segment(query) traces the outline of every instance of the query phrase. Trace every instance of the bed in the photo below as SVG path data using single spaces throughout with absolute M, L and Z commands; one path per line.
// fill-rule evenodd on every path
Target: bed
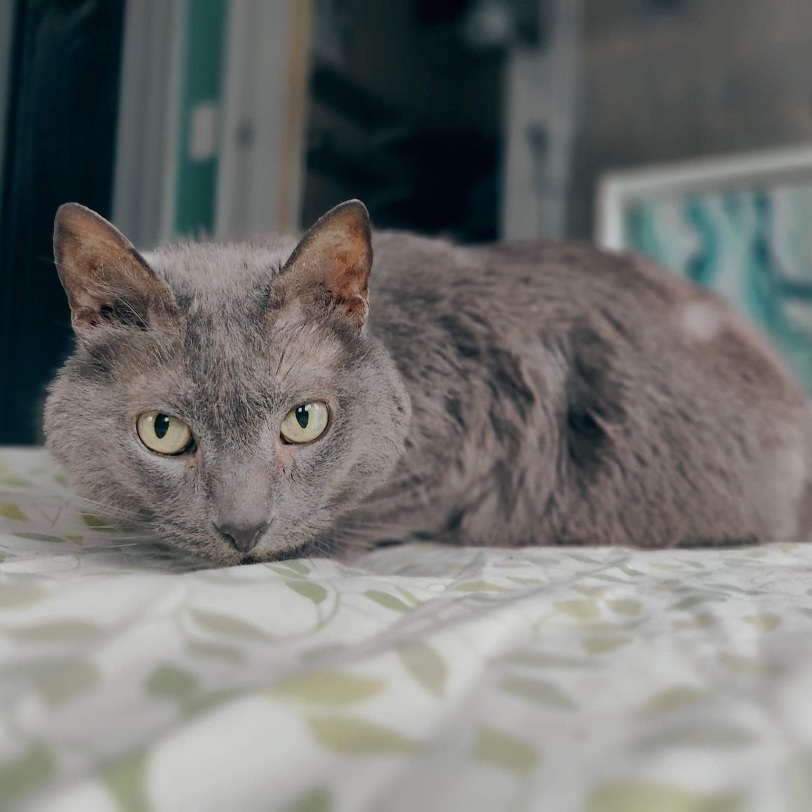
M 752 548 L 642 552 L 619 548 L 457 549 L 428 544 L 380 549 L 347 564 L 314 558 L 216 570 L 171 555 L 72 507 L 65 476 L 42 450 L 0 449 L 0 809 L 85 811 L 272 810 L 319 812 L 347 810 L 583 810 L 591 812 L 806 812 L 812 809 L 812 545 L 780 542 Z

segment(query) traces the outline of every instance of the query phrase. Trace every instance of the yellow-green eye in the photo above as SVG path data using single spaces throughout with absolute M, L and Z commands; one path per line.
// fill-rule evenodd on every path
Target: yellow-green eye
M 188 448 L 192 440 L 192 433 L 188 426 L 179 418 L 156 411 L 152 411 L 139 416 L 136 427 L 139 437 L 144 445 L 152 451 L 166 455 L 175 455 L 179 454 Z
M 301 405 L 288 412 L 281 424 L 281 433 L 284 439 L 291 443 L 306 443 L 316 439 L 325 431 L 329 418 L 329 413 L 326 404 L 319 402 L 314 402 Z

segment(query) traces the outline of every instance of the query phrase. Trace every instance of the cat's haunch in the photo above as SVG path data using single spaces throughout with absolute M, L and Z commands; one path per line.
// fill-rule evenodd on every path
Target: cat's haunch
M 659 547 L 808 537 L 812 516 L 809 482 L 812 429 L 808 401 L 762 336 L 709 293 L 636 257 L 578 245 L 525 243 L 466 248 L 399 232 L 371 235 L 367 211 L 357 200 L 330 210 L 300 238 L 235 244 L 183 243 L 142 254 L 105 219 L 78 204 L 65 204 L 57 213 L 54 237 L 55 264 L 68 296 L 77 346 L 50 387 L 44 415 L 48 447 L 70 473 L 75 489 L 105 513 L 145 523 L 170 544 L 223 566 L 304 554 L 333 554 L 393 541 L 425 539 L 475 545 L 610 544 Z

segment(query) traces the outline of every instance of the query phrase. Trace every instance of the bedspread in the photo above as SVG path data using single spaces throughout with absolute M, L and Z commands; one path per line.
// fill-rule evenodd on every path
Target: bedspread
M 59 811 L 282 810 L 286 812 L 337 812 L 341 810 L 579 810 L 601 812 L 808 812 L 812 807 L 812 545 L 785 543 L 729 550 L 636 551 L 616 548 L 461 549 L 423 544 L 376 550 L 347 565 L 323 558 L 211 570 L 162 552 L 73 508 L 64 476 L 42 450 L 0 450 L 0 809 Z

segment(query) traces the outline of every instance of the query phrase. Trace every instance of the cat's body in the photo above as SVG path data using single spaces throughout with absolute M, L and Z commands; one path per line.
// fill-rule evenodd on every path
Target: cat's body
M 802 537 L 810 531 L 803 513 L 812 448 L 812 420 L 807 400 L 784 371 L 766 342 L 712 296 L 638 258 L 584 246 L 534 243 L 467 249 L 393 233 L 377 239 L 370 328 L 388 347 L 409 390 L 413 412 L 406 453 L 394 480 L 421 482 L 411 493 L 394 488 L 393 507 L 404 527 L 422 530 L 428 537 L 463 543 L 506 545 L 588 543 L 666 546 Z M 372 519 L 385 513 L 375 503 L 363 513 Z
M 366 216 L 359 204 L 345 204 L 324 217 L 302 240 L 262 245 L 185 245 L 140 256 L 107 223 L 74 206 L 57 221 L 56 254 L 79 338 L 77 351 L 53 385 L 45 416 L 49 444 L 85 496 L 138 515 L 179 546 L 225 565 L 306 552 L 340 551 L 360 543 L 425 538 L 465 544 L 519 545 L 592 543 L 667 546 L 807 537 L 809 529 L 812 418 L 807 401 L 763 339 L 713 297 L 637 258 L 583 246 L 534 244 L 460 248 L 443 241 L 392 233 L 376 235 L 369 306 L 366 285 L 370 260 Z M 190 427 L 193 441 L 178 455 L 156 454 L 140 442 L 135 421 L 154 413 L 174 415 Z M 331 422 L 318 438 L 296 446 L 279 435 L 297 403 L 326 403 Z M 239 527 L 251 527 L 253 535 L 242 544 Z

